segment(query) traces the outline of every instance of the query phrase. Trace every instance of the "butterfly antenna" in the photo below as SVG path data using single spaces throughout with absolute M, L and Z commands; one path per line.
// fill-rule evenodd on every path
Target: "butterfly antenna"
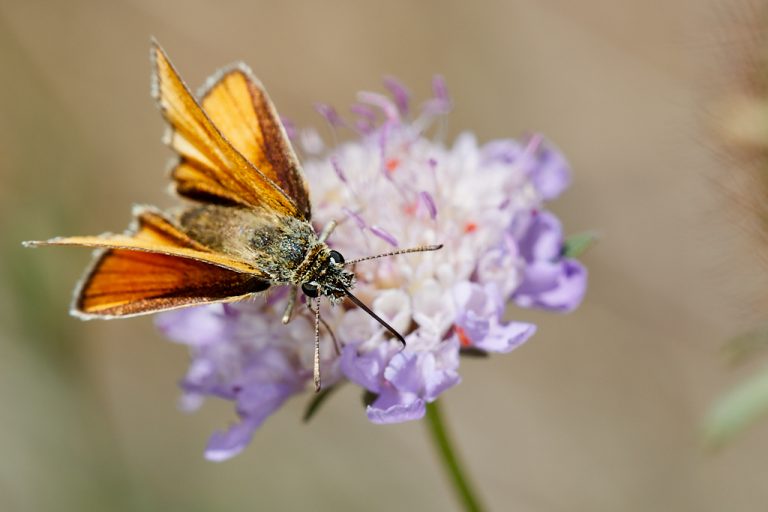
M 347 261 L 343 264 L 346 266 L 352 265 L 360 262 L 384 257 L 388 257 L 403 254 L 419 252 L 426 252 L 439 250 L 443 247 L 442 243 L 437 245 L 429 245 L 421 246 L 398 250 L 377 255 L 369 256 Z
M 402 335 L 384 320 L 375 313 L 366 305 L 346 288 L 345 287 L 345 292 L 348 298 L 355 304 L 376 320 L 392 334 L 396 338 L 402 343 L 403 347 L 406 347 L 406 342 Z

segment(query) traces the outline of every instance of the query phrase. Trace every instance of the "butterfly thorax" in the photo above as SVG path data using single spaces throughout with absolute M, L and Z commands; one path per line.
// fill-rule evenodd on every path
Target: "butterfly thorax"
M 213 250 L 239 260 L 255 264 L 275 285 L 288 284 L 300 286 L 306 283 L 312 283 L 320 293 L 333 299 L 342 297 L 345 289 L 353 285 L 354 275 L 342 266 L 343 261 L 334 261 L 331 250 L 324 242 L 320 242 L 310 223 L 290 216 L 283 216 L 274 212 L 260 209 L 213 205 L 203 205 L 185 208 L 177 216 L 180 226 L 190 237 Z

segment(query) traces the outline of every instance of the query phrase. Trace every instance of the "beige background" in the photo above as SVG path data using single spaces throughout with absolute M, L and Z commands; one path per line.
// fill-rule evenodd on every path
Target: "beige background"
M 247 61 L 267 85 L 281 112 L 301 125 L 322 125 L 311 104 L 319 100 L 345 107 L 358 89 L 380 89 L 380 76 L 398 75 L 420 98 L 427 94 L 432 73 L 444 73 L 456 106 L 450 121 L 452 133 L 471 128 L 482 141 L 540 129 L 560 145 L 575 167 L 575 185 L 553 207 L 571 232 L 596 227 L 603 241 L 583 258 L 591 271 L 588 298 L 577 313 L 562 317 L 515 309 L 515 317 L 540 322 L 540 334 L 515 354 L 462 365 L 464 383 L 447 394 L 444 404 L 475 480 L 491 510 L 576 511 L 763 511 L 768 497 L 768 425 L 757 426 L 720 454 L 703 452 L 697 430 L 712 398 L 758 366 L 729 371 L 718 352 L 724 340 L 754 324 L 758 268 L 750 257 L 749 237 L 729 210 L 720 188 L 735 169 L 724 167 L 705 131 L 706 102 L 728 85 L 728 52 L 738 47 L 720 28 L 736 14 L 722 3 L 679 0 L 664 2 L 623 1 L 371 2 L 49 1 L 0 0 L 0 322 L 0 509 L 4 511 L 61 510 L 451 510 L 454 504 L 419 423 L 382 427 L 368 423 L 351 388 L 341 393 L 309 427 L 298 421 L 305 400 L 295 399 L 266 423 L 244 455 L 223 465 L 204 462 L 201 454 L 208 434 L 233 418 L 227 404 L 211 403 L 191 417 L 176 411 L 177 383 L 187 362 L 185 350 L 162 339 L 148 319 L 82 323 L 66 316 L 71 287 L 90 256 L 79 250 L 22 251 L 20 239 L 123 229 L 133 202 L 169 205 L 163 168 L 170 153 L 160 143 L 163 124 L 148 95 L 150 34 L 158 37 L 190 84 L 198 85 L 216 68 L 238 58 Z

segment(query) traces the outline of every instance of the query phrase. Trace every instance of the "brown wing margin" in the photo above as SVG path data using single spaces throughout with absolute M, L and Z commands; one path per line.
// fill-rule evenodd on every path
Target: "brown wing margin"
M 222 69 L 208 79 L 206 86 L 200 91 L 199 100 L 202 108 L 223 135 L 240 153 L 291 197 L 305 220 L 311 219 L 311 208 L 308 189 L 300 164 L 274 106 L 262 84 L 245 64 L 238 63 Z
M 230 144 L 193 97 L 164 52 L 156 42 L 152 41 L 151 56 L 153 64 L 152 92 L 164 117 L 171 127 L 168 139 L 169 145 L 179 153 L 180 161 L 172 171 L 177 193 L 194 200 L 224 204 L 236 204 L 248 207 L 260 207 L 294 217 L 303 218 L 294 200 L 272 180 L 258 169 Z

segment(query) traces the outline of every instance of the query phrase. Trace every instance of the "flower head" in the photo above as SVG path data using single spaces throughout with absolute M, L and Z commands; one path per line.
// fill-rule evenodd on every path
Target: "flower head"
M 523 344 L 537 329 L 530 323 L 505 320 L 507 304 L 569 312 L 581 302 L 586 286 L 586 272 L 579 262 L 562 257 L 563 238 L 559 219 L 544 209 L 544 202 L 559 195 L 570 183 L 570 168 L 562 155 L 540 136 L 492 141 L 481 146 L 472 134 L 466 132 L 448 146 L 425 134 L 451 107 L 442 78 L 434 81 L 434 96 L 411 118 L 406 117 L 414 109 L 407 89 L 391 78 L 385 82 L 392 96 L 361 92 L 348 122 L 326 104 L 317 107 L 333 130 L 353 129 L 356 138 L 328 149 L 314 130 L 297 130 L 294 140 L 310 157 L 304 164 L 313 203 L 313 222 L 318 231 L 331 219 L 340 223 L 327 243 L 350 259 L 428 244 L 443 244 L 443 249 L 359 262 L 355 267 L 357 295 L 404 337 L 408 345 L 403 349 L 376 321 L 355 306 L 322 304 L 321 365 L 325 387 L 345 380 L 361 387 L 372 397 L 366 412 L 373 423 L 392 423 L 422 418 L 426 404 L 462 380 L 458 374 L 461 350 L 505 353 Z M 228 430 L 213 434 L 205 455 L 214 461 L 228 458 L 244 448 L 259 425 L 291 396 L 306 392 L 312 379 L 313 319 L 305 306 L 287 326 L 280 321 L 288 296 L 280 288 L 244 303 L 206 306 L 162 314 L 157 323 L 169 338 L 189 346 L 193 362 L 182 382 L 184 408 L 195 408 L 208 395 L 233 401 L 240 421 Z M 337 354 L 328 327 L 342 346 Z

